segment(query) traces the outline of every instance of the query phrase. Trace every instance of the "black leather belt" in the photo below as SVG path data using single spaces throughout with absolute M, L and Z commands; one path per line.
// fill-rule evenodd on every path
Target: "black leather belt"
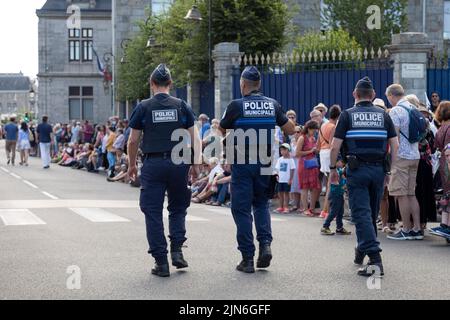
M 383 166 L 383 162 L 373 162 L 361 161 L 361 160 L 359 161 L 361 165 L 377 166 Z
M 161 158 L 166 159 L 171 158 L 171 152 L 164 152 L 162 153 L 148 153 L 144 154 L 144 159 L 159 158 Z

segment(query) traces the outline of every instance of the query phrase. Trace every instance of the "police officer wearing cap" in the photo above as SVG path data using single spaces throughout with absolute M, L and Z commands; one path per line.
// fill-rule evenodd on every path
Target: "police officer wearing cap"
M 272 257 L 271 246 L 272 238 L 271 219 L 268 207 L 268 200 L 271 169 L 269 174 L 262 169 L 270 168 L 270 160 L 268 164 L 259 157 L 253 160 L 251 156 L 259 153 L 250 152 L 256 148 L 265 149 L 265 152 L 271 153 L 274 136 L 275 125 L 280 126 L 286 135 L 291 135 L 295 133 L 295 124 L 286 117 L 279 103 L 271 98 L 266 97 L 260 93 L 261 81 L 261 75 L 256 67 L 246 67 L 241 76 L 240 87 L 243 98 L 235 100 L 228 105 L 220 125 L 220 130 L 225 134 L 227 130 L 231 130 L 226 141 L 228 150 L 230 144 L 236 151 L 236 155 L 244 153 L 243 161 L 237 161 L 240 157 L 232 159 L 226 154 L 227 161 L 233 160 L 231 189 L 232 213 L 237 229 L 238 250 L 242 253 L 242 261 L 237 267 L 238 271 L 249 273 L 255 272 L 254 257 L 256 250 L 252 231 L 254 218 L 259 246 L 259 255 L 257 263 L 258 268 L 269 268 Z M 257 140 L 252 142 L 247 139 L 241 139 L 241 145 L 239 145 L 239 137 L 232 136 L 231 132 L 239 133 L 256 132 L 252 130 L 256 130 Z
M 389 166 L 387 162 L 388 144 L 390 145 L 393 157 L 397 152 L 398 146 L 397 135 L 392 121 L 388 114 L 380 107 L 374 106 L 372 102 L 376 96 L 372 83 L 368 77 L 363 77 L 357 84 L 353 94 L 355 101 L 355 106 L 342 112 L 338 122 L 332 144 L 331 159 L 331 173 L 330 180 L 332 184 L 338 184 L 338 175 L 336 171 L 336 164 L 339 152 L 342 148 L 347 164 L 347 183 L 349 195 L 349 203 L 353 220 L 356 226 L 357 244 L 354 263 L 358 265 L 363 265 L 365 256 L 369 257 L 368 264 L 358 270 L 358 275 L 370 277 L 373 273 L 382 276 L 384 272 L 382 263 L 380 243 L 377 239 L 377 231 L 374 225 L 379 212 L 380 204 L 387 175 L 389 175 Z
M 201 159 L 201 143 L 198 132 L 194 123 L 194 114 L 190 106 L 182 100 L 173 97 L 169 94 L 172 81 L 170 70 L 162 64 L 155 69 L 150 78 L 150 85 L 154 96 L 150 99 L 141 102 L 134 110 L 129 123 L 131 130 L 128 146 L 129 168 L 128 173 L 131 179 L 135 180 L 137 176 L 136 160 L 142 131 L 143 135 L 141 148 L 144 155 L 143 165 L 140 178 L 141 186 L 140 207 L 145 216 L 148 243 L 150 248 L 149 252 L 155 260 L 156 264 L 151 273 L 162 278 L 170 276 L 166 238 L 164 234 L 163 215 L 163 207 L 166 191 L 168 196 L 169 226 L 169 233 L 172 265 L 179 269 L 189 267 L 183 256 L 182 247 L 186 239 L 185 219 L 190 202 L 191 193 L 188 188 L 188 175 L 190 167 L 190 159 L 181 164 L 175 164 L 172 157 L 172 149 L 181 141 L 172 141 L 172 135 L 175 130 L 184 129 L 189 131 L 191 145 L 195 147 L 195 156 Z M 194 164 L 194 171 L 198 173 L 198 167 Z

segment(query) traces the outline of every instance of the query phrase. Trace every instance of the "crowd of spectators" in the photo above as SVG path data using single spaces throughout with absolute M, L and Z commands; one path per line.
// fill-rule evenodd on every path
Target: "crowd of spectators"
M 388 96 L 392 108 L 387 108 L 383 100 L 375 99 L 374 104 L 386 110 L 390 115 L 395 125 L 401 131 L 407 121 L 407 113 L 403 113 L 398 104 L 407 103 L 421 112 L 428 122 L 427 135 L 417 144 L 410 144 L 401 135 L 399 157 L 408 159 L 412 155 L 418 161 L 417 174 L 411 187 L 415 190 L 415 196 L 408 195 L 404 197 L 390 194 L 386 184 L 377 227 L 381 231 L 389 234 L 392 239 L 403 237 L 411 240 L 410 232 L 415 232 L 419 235 L 412 238 L 419 240 L 428 223 L 437 221 L 441 215 L 442 226 L 430 231 L 449 234 L 450 188 L 449 178 L 450 148 L 450 102 L 446 101 L 441 102 L 437 93 L 432 93 L 430 106 L 412 94 L 395 100 L 392 95 Z M 330 217 L 330 207 L 329 198 L 335 204 L 345 198 L 345 161 L 339 161 L 338 171 L 340 176 L 338 185 L 331 186 L 328 180 L 330 172 L 330 151 L 335 129 L 341 113 L 341 107 L 335 104 L 329 108 L 322 103 L 313 108 L 310 119 L 303 124 L 299 124 L 295 110 L 289 110 L 285 115 L 296 124 L 295 135 L 285 136 L 277 126 L 275 133 L 276 145 L 282 147 L 274 149 L 273 184 L 271 189 L 277 190 L 272 200 L 274 211 L 281 214 L 294 213 L 326 219 L 321 233 L 327 235 L 336 234 L 330 230 L 331 220 L 336 219 L 337 226 L 336 233 L 349 234 L 343 227 L 342 222 L 344 200 Z M 103 124 L 93 125 L 88 121 L 65 124 L 56 123 L 53 127 L 51 158 L 53 163 L 76 170 L 83 169 L 91 173 L 106 172 L 108 181 L 130 183 L 135 186 L 139 186 L 139 181 L 129 181 L 127 174 L 128 167 L 127 156 L 127 143 L 130 132 L 128 121 L 113 117 Z M 224 160 L 222 152 L 218 152 L 209 158 L 205 158 L 200 177 L 191 184 L 192 202 L 216 206 L 230 206 L 231 168 Z M 36 123 L 22 121 L 17 137 L 17 145 L 8 143 L 9 148 L 17 148 L 22 151 L 20 165 L 28 165 L 28 152 L 32 157 L 38 155 L 36 144 Z M 199 116 L 199 129 L 204 149 L 210 145 L 219 142 L 224 138 L 219 128 L 219 119 L 210 120 L 207 115 L 203 114 Z M 7 125 L 0 127 L 0 137 L 8 138 Z M 20 127 L 15 118 L 10 122 Z M 351 222 L 351 211 L 347 210 L 348 215 Z M 324 201 L 320 202 L 320 196 L 324 196 Z M 142 157 L 138 161 L 142 166 Z

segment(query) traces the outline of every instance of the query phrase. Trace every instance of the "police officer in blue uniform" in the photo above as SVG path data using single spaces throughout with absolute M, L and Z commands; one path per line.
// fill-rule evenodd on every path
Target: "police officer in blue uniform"
M 243 98 L 232 101 L 228 106 L 220 124 L 221 131 L 225 134 L 227 130 L 231 130 L 226 140 L 227 150 L 231 144 L 234 148 L 236 157 L 230 160 L 230 155 L 226 154 L 227 161 L 234 161 L 232 165 L 231 199 L 232 203 L 232 214 L 237 227 L 237 236 L 238 248 L 242 255 L 242 261 L 237 267 L 238 272 L 255 273 L 254 260 L 255 248 L 252 230 L 254 217 L 259 247 L 259 255 L 257 263 L 258 268 L 269 268 L 272 257 L 271 246 L 272 239 L 271 220 L 268 205 L 270 174 L 261 171 L 272 166 L 256 156 L 263 148 L 269 157 L 272 147 L 275 125 L 280 126 L 286 135 L 292 135 L 295 131 L 295 124 L 286 117 L 279 103 L 272 99 L 264 96 L 260 93 L 261 75 L 256 67 L 246 67 L 241 76 L 240 86 Z M 239 132 L 243 136 L 251 131 L 256 132 L 257 140 L 252 142 L 248 139 L 239 139 Z
M 131 131 L 128 145 L 129 169 L 128 173 L 133 181 L 137 176 L 136 160 L 142 131 L 144 132 L 141 148 L 144 155 L 144 159 L 140 177 L 141 185 L 140 207 L 145 216 L 148 243 L 150 248 L 149 252 L 157 262 L 152 270 L 152 274 L 162 277 L 170 276 L 166 238 L 164 234 L 163 215 L 163 207 L 166 191 L 168 195 L 169 227 L 169 233 L 172 265 L 179 269 L 189 267 L 183 256 L 182 247 L 186 239 L 185 219 L 190 202 L 191 194 L 188 188 L 188 175 L 190 167 L 190 159 L 181 164 L 175 164 L 172 157 L 172 150 L 181 141 L 172 141 L 172 135 L 175 130 L 185 129 L 189 131 L 192 145 L 196 147 L 196 156 L 201 158 L 201 148 L 199 154 L 198 149 L 201 145 L 197 129 L 194 125 L 195 118 L 191 107 L 185 102 L 169 95 L 172 80 L 170 70 L 163 63 L 155 69 L 150 78 L 151 89 L 154 94 L 153 98 L 141 102 L 135 109 L 131 117 L 129 124 Z M 198 170 L 197 164 L 194 171 Z
M 398 139 L 392 120 L 386 112 L 372 103 L 376 96 L 372 83 L 368 77 L 364 77 L 357 84 L 353 94 L 355 101 L 355 106 L 343 112 L 339 119 L 332 144 L 331 159 L 331 174 L 330 181 L 334 184 L 339 183 L 335 165 L 341 148 L 347 161 L 347 183 L 349 195 L 349 202 L 353 220 L 356 226 L 357 244 L 354 263 L 358 265 L 363 265 L 365 256 L 369 256 L 369 261 L 367 265 L 359 269 L 358 275 L 370 277 L 375 273 L 380 276 L 385 275 L 382 263 L 380 244 L 377 239 L 377 231 L 373 224 L 379 213 L 380 203 L 386 181 L 385 177 L 389 174 L 389 165 L 387 161 L 388 143 L 391 147 L 391 155 L 396 156 L 398 148 Z

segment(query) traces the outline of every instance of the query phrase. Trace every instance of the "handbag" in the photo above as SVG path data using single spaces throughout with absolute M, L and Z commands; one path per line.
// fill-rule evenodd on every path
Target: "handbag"
M 34 142 L 34 137 L 31 131 L 29 129 L 28 132 L 28 137 L 30 142 Z
M 319 168 L 319 163 L 316 157 L 313 158 L 308 160 L 305 159 L 304 161 L 304 165 L 305 169 L 310 169 Z

